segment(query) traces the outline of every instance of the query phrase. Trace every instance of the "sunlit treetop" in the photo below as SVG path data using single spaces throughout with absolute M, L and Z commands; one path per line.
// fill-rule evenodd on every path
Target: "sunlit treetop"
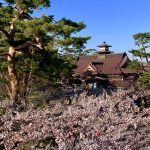
M 27 13 L 28 12 L 32 13 L 34 9 L 37 9 L 39 7 L 50 7 L 50 1 L 48 0 L 4 0 L 3 4 L 5 2 L 9 5 L 15 5 L 13 6 L 17 7 L 22 10 L 26 12 Z

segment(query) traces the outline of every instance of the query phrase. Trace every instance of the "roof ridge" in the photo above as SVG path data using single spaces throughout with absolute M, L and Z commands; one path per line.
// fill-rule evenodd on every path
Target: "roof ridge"
M 121 53 L 116 53 L 106 54 L 109 55 L 121 55 L 122 53 L 122 55 L 127 53 L 123 52 Z

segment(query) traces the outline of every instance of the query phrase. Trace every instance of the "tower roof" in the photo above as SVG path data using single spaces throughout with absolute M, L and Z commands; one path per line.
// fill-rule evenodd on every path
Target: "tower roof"
M 97 46 L 97 47 L 101 47 L 99 48 L 104 47 L 113 47 L 110 45 L 106 44 L 106 42 L 103 42 L 103 43 Z

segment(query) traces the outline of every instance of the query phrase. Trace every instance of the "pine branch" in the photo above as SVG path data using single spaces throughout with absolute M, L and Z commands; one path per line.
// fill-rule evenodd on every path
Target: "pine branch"
M 17 51 L 27 48 L 32 45 L 32 42 L 30 41 L 26 41 L 26 42 L 14 48 L 16 51 Z
M 39 48 L 39 49 L 43 49 L 42 46 L 43 46 L 43 42 L 41 38 L 42 37 L 37 37 L 35 38 L 36 42 L 35 46 Z
M 8 32 L 4 29 L 0 28 L 0 30 L 9 40 L 10 38 L 10 36 Z
M 14 37 L 15 33 L 15 29 L 13 24 L 11 22 L 10 28 L 10 32 L 8 32 L 4 29 L 0 28 L 0 31 L 6 36 L 8 40 L 12 41 Z
M 30 41 L 26 41 L 26 42 L 14 48 L 16 51 L 17 51 L 27 48 L 31 46 L 34 46 L 40 49 L 44 49 L 42 47 L 43 44 L 41 38 L 36 37 L 35 40 L 35 42 Z
M 2 53 L 1 55 L 0 53 L 0 56 L 7 56 L 11 57 L 10 54 L 6 53 Z
M 33 19 L 30 15 L 20 8 L 16 6 L 16 3 L 14 6 L 14 10 L 18 12 L 19 13 L 19 17 L 25 19 L 29 19 L 29 20 Z
M 15 35 L 16 30 L 15 29 L 13 22 L 12 23 L 11 21 L 10 26 L 9 39 L 9 40 L 13 40 Z

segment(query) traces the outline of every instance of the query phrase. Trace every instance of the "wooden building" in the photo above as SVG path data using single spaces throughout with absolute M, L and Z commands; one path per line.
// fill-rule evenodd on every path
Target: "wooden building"
M 90 84 L 90 83 L 96 86 L 107 84 L 110 84 L 114 86 L 121 87 L 125 85 L 132 84 L 132 83 L 136 78 L 138 74 L 136 70 L 130 69 L 127 68 L 127 66 L 130 61 L 126 53 L 114 53 L 109 50 L 109 48 L 112 46 L 105 43 L 107 42 L 105 42 L 98 46 L 100 50 L 99 51 L 98 53 L 94 55 L 82 56 L 79 57 L 77 63 L 77 68 L 74 70 L 72 82 L 82 84 Z

